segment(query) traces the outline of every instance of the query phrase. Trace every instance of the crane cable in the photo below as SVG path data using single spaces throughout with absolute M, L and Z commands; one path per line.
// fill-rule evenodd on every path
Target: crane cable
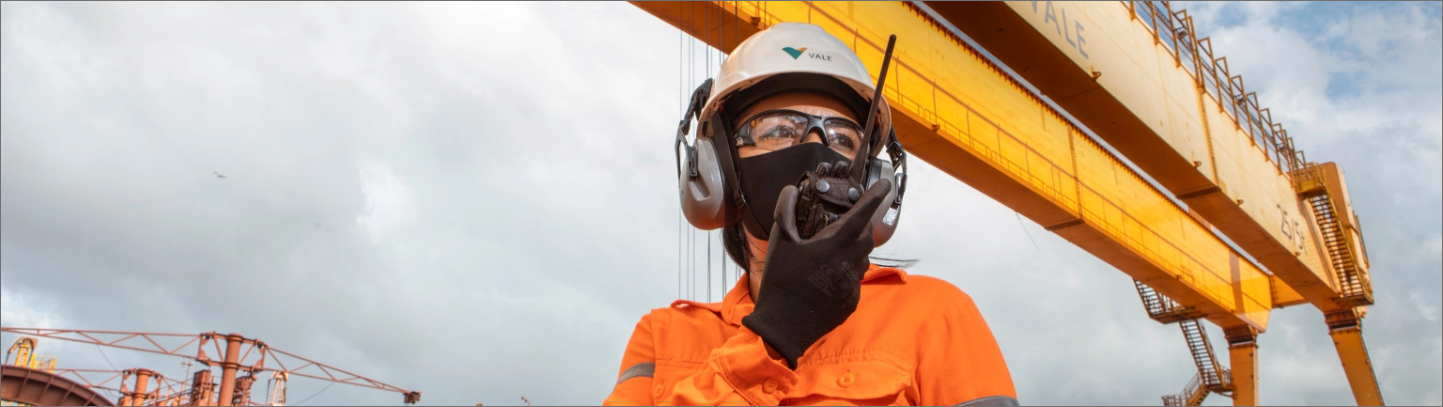
M 685 114 L 689 103 L 688 90 L 696 87 L 698 70 L 709 79 L 715 71 L 729 56 L 726 50 L 726 25 L 721 23 L 726 5 L 724 1 L 715 11 L 710 5 L 698 12 L 696 2 L 690 2 L 687 9 L 681 10 L 683 20 L 678 32 L 679 110 Z M 724 298 L 729 288 L 728 269 L 736 269 L 736 278 L 741 278 L 741 265 L 728 266 L 729 258 L 725 250 L 725 230 L 706 231 L 705 288 L 701 281 L 703 269 L 696 262 L 702 261 L 697 244 L 701 243 L 696 228 L 687 228 L 683 211 L 678 208 L 678 252 L 677 257 L 678 297 L 693 300 L 700 298 L 698 290 L 705 290 L 707 301 L 712 301 L 714 277 L 712 267 L 713 239 L 721 250 L 717 260 L 721 283 L 717 292 Z M 739 2 L 732 1 L 732 41 L 733 47 L 739 40 Z M 687 27 L 708 38 L 701 38 L 702 58 L 697 58 L 698 38 L 693 34 L 688 42 Z M 717 34 L 717 47 L 710 46 L 706 41 L 712 33 L 712 23 L 720 24 Z M 700 134 L 692 134 L 692 145 L 699 141 Z M 713 52 L 717 56 L 718 66 L 712 66 Z M 766 10 L 764 1 L 760 13 L 765 14 Z M 696 67 L 699 62 L 705 66 Z M 713 232 L 718 235 L 714 240 Z M 699 20 L 702 24 L 696 25 Z
M 331 381 L 319 391 L 298 402 L 292 405 L 300 406 L 306 402 L 319 395 L 328 389 L 332 385 L 336 383 L 335 381 Z
M 733 39 L 732 43 L 734 48 L 738 45 L 739 13 L 738 9 L 739 5 L 739 1 L 733 1 Z M 726 261 L 727 257 L 724 251 L 723 259 L 722 282 L 723 280 L 722 294 L 724 299 L 728 289 L 727 287 L 731 284 L 729 279 L 727 277 L 727 270 L 728 266 Z M 725 238 L 724 229 L 723 230 L 723 242 Z
M 711 301 L 711 240 L 712 233 L 707 230 L 706 237 L 706 292 L 707 302 Z M 711 28 L 712 16 L 711 8 L 708 7 L 703 10 L 704 14 L 703 36 L 704 35 L 709 37 Z M 712 52 L 709 46 L 705 51 L 706 61 L 705 70 L 706 68 L 706 77 L 711 78 L 711 60 Z
M 722 251 L 719 256 L 719 261 L 721 277 L 719 288 L 719 296 L 724 299 L 727 291 L 727 272 L 726 253 L 724 249 L 725 239 L 724 234 L 718 237 L 719 244 L 722 244 Z M 719 34 L 719 39 L 721 46 L 719 49 L 721 63 L 723 66 L 729 56 L 725 51 L 726 47 L 725 24 Z M 735 1 L 733 7 L 733 27 L 735 32 L 736 20 Z M 726 4 L 722 3 L 723 13 Z M 733 41 L 733 48 L 735 45 L 735 41 Z
M 687 286 L 687 294 L 686 298 L 690 299 L 695 297 L 695 229 L 691 227 L 688 231 L 688 263 Z M 689 76 L 688 88 L 694 88 L 696 83 L 695 72 L 695 65 L 696 41 L 694 36 L 689 42 L 688 69 L 688 78 Z M 690 13 L 693 26 L 696 20 L 696 2 L 688 3 L 691 7 Z M 693 141 L 697 137 L 693 134 Z
M 685 81 L 685 75 L 687 75 L 687 63 L 683 59 L 687 49 L 687 34 L 680 29 L 677 29 L 677 91 L 680 96 L 681 114 L 687 114 L 687 81 Z M 681 212 L 681 206 L 677 205 L 677 296 L 679 300 L 681 296 L 681 235 L 685 234 L 684 227 L 685 216 Z M 671 152 L 679 154 L 681 152 Z

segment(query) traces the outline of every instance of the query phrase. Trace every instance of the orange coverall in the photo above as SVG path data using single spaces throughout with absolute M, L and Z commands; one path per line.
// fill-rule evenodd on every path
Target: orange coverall
M 1013 383 L 996 341 L 970 297 L 946 281 L 920 275 L 908 276 L 903 270 L 872 265 L 864 276 L 858 309 L 840 326 L 820 339 L 799 359 L 796 371 L 789 369 L 784 359 L 770 357 L 762 338 L 741 324 L 742 318 L 752 312 L 754 306 L 744 277 L 719 304 L 678 300 L 669 307 L 654 309 L 640 320 L 624 354 L 617 382 L 605 405 L 804 405 L 827 404 L 887 405 L 1017 405 Z

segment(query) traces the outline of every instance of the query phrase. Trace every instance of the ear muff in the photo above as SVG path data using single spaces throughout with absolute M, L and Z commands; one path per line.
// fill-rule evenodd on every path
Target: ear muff
M 679 196 L 683 214 L 691 225 L 704 230 L 711 230 L 725 226 L 730 221 L 728 214 L 734 212 L 728 206 L 727 191 L 729 187 L 719 161 L 714 140 L 702 140 L 702 136 L 717 136 L 707 134 L 708 121 L 697 116 L 710 93 L 713 81 L 709 78 L 695 90 L 685 113 L 678 126 L 674 147 L 677 155 Z M 697 119 L 699 127 L 694 142 L 688 143 L 686 139 L 691 130 L 693 119 Z
M 873 156 L 869 158 L 867 177 L 863 186 L 869 188 L 884 176 L 891 178 L 893 187 L 883 204 L 872 217 L 871 224 L 874 241 L 874 247 L 879 247 L 889 241 L 895 231 L 900 217 L 902 198 L 905 194 L 906 175 L 904 171 L 906 154 L 897 140 L 894 129 L 890 134 L 886 144 L 886 148 L 892 161 L 885 161 Z
M 731 159 L 735 152 L 723 126 L 724 118 L 717 117 L 699 118 L 698 113 L 710 91 L 712 80 L 708 79 L 694 91 L 691 104 L 679 124 L 675 144 L 678 168 L 678 181 L 682 210 L 689 223 L 700 229 L 711 231 L 741 219 L 756 222 L 740 214 L 746 211 L 746 203 L 740 191 L 736 173 Z M 884 145 L 891 162 L 874 156 L 867 158 L 868 166 L 864 187 L 872 187 L 882 176 L 891 177 L 894 186 L 871 220 L 875 247 L 885 244 L 895 232 L 906 188 L 906 154 L 892 129 L 889 133 Z M 687 143 L 686 137 L 690 132 L 694 118 L 699 122 L 698 136 L 695 143 Z
M 707 142 L 699 142 L 686 148 L 691 152 L 688 158 L 688 168 L 694 163 L 695 173 L 682 172 L 679 177 L 679 186 L 681 190 L 681 204 L 683 212 L 689 223 L 700 229 L 709 230 L 723 227 L 727 223 L 726 192 L 726 187 L 713 143 Z
M 885 216 L 891 208 L 896 196 L 896 188 L 894 184 L 892 189 L 872 217 L 871 221 L 872 233 L 874 240 L 874 247 L 882 246 L 889 239 L 895 230 L 895 216 L 892 217 L 893 223 L 889 224 L 883 222 Z M 891 163 L 875 158 L 869 158 L 868 172 L 864 187 L 869 188 L 873 185 L 885 174 L 890 175 L 892 171 Z

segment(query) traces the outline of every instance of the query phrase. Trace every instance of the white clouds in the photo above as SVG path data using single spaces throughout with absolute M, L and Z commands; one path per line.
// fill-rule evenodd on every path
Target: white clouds
M 1270 107 L 1275 121 L 1283 124 L 1312 161 L 1336 161 L 1346 173 L 1355 210 L 1364 223 L 1378 303 L 1371 308 L 1365 331 L 1386 402 L 1414 404 L 1436 403 L 1435 385 L 1422 385 L 1440 379 L 1435 367 L 1439 359 L 1428 343 L 1438 337 L 1437 305 L 1440 257 L 1435 248 L 1439 234 L 1440 142 L 1443 138 L 1440 87 L 1441 38 L 1436 4 L 1412 3 L 1330 4 L 1326 5 L 1203 3 L 1188 6 L 1197 18 L 1200 35 L 1212 35 L 1215 53 L 1228 57 L 1234 75 L 1241 74 L 1266 108 Z M 1276 311 L 1269 333 L 1259 340 L 1263 403 L 1348 403 L 1351 395 L 1336 388 L 1346 382 L 1314 310 L 1308 318 L 1300 318 L 1295 310 Z
M 56 320 L 59 316 L 49 310 L 37 309 L 21 294 L 7 290 L 0 290 L 0 319 L 6 320 L 6 327 L 10 326 L 30 328 L 62 328 L 65 321 Z
M 379 243 L 385 235 L 416 216 L 410 189 L 392 171 L 390 167 L 383 164 L 363 164 L 360 170 L 361 188 L 366 197 L 366 211 L 356 220 L 370 235 L 373 243 Z
M 1418 309 L 1419 314 L 1428 322 L 1437 323 L 1439 322 L 1439 309 L 1438 304 L 1432 303 L 1427 299 L 1423 298 L 1422 294 L 1418 292 L 1409 293 L 1409 299 Z
M 426 403 L 515 403 L 521 394 L 539 403 L 595 403 L 609 391 L 625 342 L 640 314 L 675 299 L 678 210 L 671 144 L 682 88 L 676 29 L 624 4 L 72 4 L 8 3 L 3 4 L 3 185 L 3 324 L 48 323 L 66 327 L 188 332 L 231 330 L 390 383 L 426 391 Z M 1315 35 L 1278 21 L 1312 10 L 1308 5 L 1202 3 L 1193 12 L 1200 28 L 1216 27 L 1214 43 L 1314 159 L 1339 161 L 1347 173 L 1368 237 L 1380 299 L 1367 323 L 1388 401 L 1436 404 L 1438 283 L 1438 20 L 1405 6 L 1323 18 L 1329 26 Z M 1194 372 L 1179 332 L 1146 319 L 1127 276 L 925 163 L 915 163 L 901 229 L 878 254 L 922 260 L 912 271 L 945 278 L 974 296 L 1000 342 L 1025 403 L 1156 404 L 1158 395 L 1178 390 Z M 1350 400 L 1329 339 L 1315 310 L 1278 310 L 1261 352 L 1264 403 L 1342 403 Z M 327 403 L 390 403 L 391 395 L 333 389 L 312 401 Z M 103 363 L 93 349 L 77 349 L 61 361 Z M 111 353 L 117 364 L 140 365 L 151 360 Z M 293 400 L 321 389 L 297 380 Z
M 1439 44 L 1439 21 L 1427 5 L 1418 3 L 1400 3 L 1382 7 L 1358 6 L 1355 14 L 1333 21 L 1324 40 L 1338 40 L 1341 50 L 1362 61 L 1350 61 L 1348 68 L 1381 71 L 1382 75 L 1370 75 L 1359 78 L 1387 85 L 1438 85 L 1443 79 L 1432 77 L 1421 77 L 1413 74 L 1428 69 L 1437 62 L 1428 60 L 1428 50 Z M 1396 63 L 1380 66 L 1370 66 L 1361 62 L 1380 59 L 1393 59 Z

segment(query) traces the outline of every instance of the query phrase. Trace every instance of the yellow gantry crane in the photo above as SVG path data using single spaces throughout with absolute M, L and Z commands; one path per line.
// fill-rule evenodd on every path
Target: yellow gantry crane
M 1190 16 L 1166 2 L 632 2 L 636 6 L 727 54 L 750 35 L 781 21 L 817 24 L 850 45 L 875 74 L 879 71 L 887 36 L 895 33 L 899 38 L 884 92 L 891 105 L 897 134 L 908 151 L 1132 276 L 1148 316 L 1162 323 L 1178 323 L 1199 371 L 1181 394 L 1163 396 L 1166 405 L 1199 405 L 1210 392 L 1231 396 L 1237 406 L 1257 404 L 1256 336 L 1266 331 L 1271 309 L 1307 303 L 1321 311 L 1359 406 L 1384 403 L 1361 335 L 1361 321 L 1373 299 L 1360 224 L 1352 209 L 1342 174 L 1334 163 L 1309 163 L 1286 132 L 1228 68 L 1227 59 L 1213 54 L 1210 40 L 1197 38 Z M 1200 320 L 1205 319 L 1221 327 L 1229 344 L 1227 365 L 1216 359 Z M 1036 89 L 1029 89 L 960 37 L 965 35 Z M 1156 187 L 1124 162 L 1124 158 L 1161 186 Z
M 37 344 L 36 339 L 29 337 L 22 337 L 17 340 L 7 349 L 5 358 L 3 361 L 3 365 L 20 366 L 35 370 L 42 370 L 47 372 L 54 373 L 56 369 L 56 358 L 49 356 L 39 355 L 35 353 Z

